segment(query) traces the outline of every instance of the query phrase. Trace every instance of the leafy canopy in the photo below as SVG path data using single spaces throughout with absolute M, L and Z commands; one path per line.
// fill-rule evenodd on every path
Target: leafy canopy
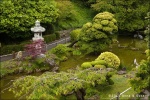
M 142 60 L 140 63 L 140 64 L 137 69 L 136 76 L 130 80 L 130 82 L 135 91 L 139 93 L 142 92 L 143 89 L 147 89 L 149 92 L 150 88 L 150 50 L 148 50 L 150 49 L 146 50 L 147 60 Z
M 9 90 L 14 92 L 17 97 L 21 96 L 20 99 L 24 96 L 26 96 L 27 99 L 37 99 L 35 100 L 42 99 L 57 99 L 62 96 L 65 95 L 69 94 L 71 92 L 77 92 L 78 90 L 83 88 L 84 89 L 91 88 L 89 87 L 94 86 L 97 84 L 101 85 L 108 84 L 108 81 L 107 81 L 110 77 L 110 76 L 106 70 L 101 71 L 101 70 L 94 68 L 87 68 L 89 69 L 82 70 L 76 69 L 78 70 L 68 70 L 68 72 L 58 72 L 60 73 L 53 72 L 47 72 L 45 73 L 40 76 L 30 76 L 22 77 L 18 79 L 14 82 L 12 86 Z M 19 87 L 19 91 L 18 89 Z
M 58 16 L 58 11 L 53 0 L 18 0 L 2 0 L 0 4 L 0 14 L 1 12 L 0 21 L 0 33 L 12 38 L 23 38 L 28 37 L 32 34 L 30 34 L 30 29 L 33 25 L 34 27 L 34 23 L 36 20 L 40 20 L 42 24 L 43 23 L 47 25 L 51 24 L 51 23 L 55 22 Z
M 108 11 L 114 14 L 115 14 L 116 18 L 118 22 L 118 26 L 120 30 L 133 32 L 140 29 L 143 29 L 145 26 L 146 21 L 144 21 L 144 18 L 146 14 L 144 13 L 147 12 L 148 12 L 149 8 L 149 0 L 141 0 L 143 1 L 139 0 L 96 0 L 96 3 L 95 0 L 88 0 L 88 3 L 92 4 L 91 5 L 91 9 L 92 7 L 95 11 L 99 12 Z

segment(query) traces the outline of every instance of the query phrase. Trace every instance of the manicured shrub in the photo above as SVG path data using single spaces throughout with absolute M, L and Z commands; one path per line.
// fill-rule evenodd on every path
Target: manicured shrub
M 106 65 L 106 61 L 102 60 L 98 60 L 96 61 L 92 61 L 91 63 L 93 66 L 98 65 Z
M 59 57 L 65 56 L 69 56 L 69 53 L 71 50 L 72 49 L 63 44 L 59 44 L 54 48 L 52 48 L 51 53 L 52 53 Z
M 116 69 L 119 67 L 120 63 L 120 59 L 114 54 L 110 52 L 104 52 L 100 54 L 100 56 L 95 60 L 97 61 L 101 60 L 105 60 L 107 64 L 107 67 L 117 68 Z
M 44 41 L 47 43 L 49 43 L 55 40 L 56 40 L 56 34 L 52 34 L 43 36 L 44 37 Z
M 92 67 L 91 63 L 89 62 L 84 62 L 81 66 L 82 69 L 84 69 Z
M 7 45 L 3 47 L 1 47 L 1 50 L 0 55 L 9 54 L 13 53 L 12 52 L 12 51 L 19 52 L 17 51 L 22 51 L 24 49 L 24 45 L 23 44 L 15 45 L 17 44 L 13 45 Z
M 56 39 L 59 39 L 60 37 L 60 33 L 59 32 L 55 32 L 56 36 Z
M 108 25 L 109 21 L 107 20 L 102 20 L 101 23 L 103 25 Z
M 73 30 L 70 34 L 72 42 L 73 41 L 79 40 L 78 39 L 80 32 L 81 34 L 81 29 L 75 29 L 77 30 Z

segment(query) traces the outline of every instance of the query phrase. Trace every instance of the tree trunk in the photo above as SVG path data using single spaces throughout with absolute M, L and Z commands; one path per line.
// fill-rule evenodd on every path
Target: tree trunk
M 68 47 L 73 47 L 74 44 L 78 42 L 79 41 L 75 41 L 71 43 Z
M 83 88 L 76 91 L 75 92 L 75 93 L 77 100 L 85 100 L 84 97 L 86 94 L 84 89 Z

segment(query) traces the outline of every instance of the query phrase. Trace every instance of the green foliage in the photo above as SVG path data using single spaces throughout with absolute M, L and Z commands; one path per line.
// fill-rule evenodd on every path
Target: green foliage
M 120 30 L 126 31 L 133 32 L 137 30 L 142 29 L 144 28 L 146 23 L 148 22 L 144 21 L 144 16 L 146 15 L 145 12 L 148 12 L 149 8 L 149 0 L 139 1 L 141 0 L 130 0 L 126 1 L 122 0 L 111 0 L 113 1 L 105 0 L 98 0 L 98 1 L 91 3 L 91 5 L 92 9 L 93 9 L 98 12 L 100 12 L 107 11 L 112 13 L 115 14 L 116 18 L 118 22 L 118 26 Z M 89 1 L 91 0 L 87 0 Z
M 51 53 L 56 55 L 56 56 L 60 58 L 61 61 L 63 61 L 67 59 L 68 57 L 69 55 L 70 57 L 70 51 L 71 53 L 72 49 L 63 44 L 58 44 L 56 47 L 51 49 Z
M 78 56 L 81 55 L 81 51 L 79 50 L 73 50 L 73 52 L 72 52 L 74 56 Z
M 92 61 L 91 63 L 93 66 L 98 65 L 106 65 L 106 61 L 104 60 L 95 60 L 97 61 Z
M 132 78 L 130 81 L 131 84 L 135 91 L 139 93 L 144 89 L 145 89 L 149 90 L 150 86 L 150 81 L 149 80 L 150 78 L 150 74 L 149 76 L 150 72 L 150 68 L 148 67 L 150 67 L 150 63 L 148 59 L 147 60 L 143 60 L 141 61 L 139 66 L 138 67 L 136 75 L 136 77 Z
M 77 41 L 79 37 L 79 34 L 81 34 L 81 29 L 77 29 L 73 30 L 70 34 L 72 42 L 73 41 Z
M 106 61 L 107 67 L 111 67 L 117 69 L 118 68 L 120 64 L 120 59 L 117 57 L 118 56 L 110 52 L 104 52 L 100 54 L 100 56 L 95 60 L 97 61 L 102 60 Z
M 111 33 L 114 33 L 118 31 L 117 25 L 117 21 L 113 18 L 114 16 L 114 15 L 108 12 L 103 12 L 98 14 L 94 17 L 92 22 L 87 22 L 89 23 L 84 24 L 79 35 L 78 45 L 80 46 L 80 50 L 84 53 L 99 52 L 103 50 L 107 47 L 108 47 L 110 43 L 111 43 L 113 38 L 113 34 Z
M 89 87 L 91 88 L 86 89 L 86 92 L 87 98 L 100 93 L 99 92 L 99 91 L 93 87 Z
M 19 51 L 23 51 L 24 49 L 25 44 L 16 44 L 18 45 L 14 44 L 16 45 L 6 45 L 1 47 L 1 50 L 0 55 L 9 54 L 13 53 L 11 52 L 13 51 L 18 52 Z
M 56 40 L 56 34 L 49 34 L 51 35 L 47 35 L 43 36 L 45 42 L 48 43 L 52 42 L 52 41 Z
M 150 24 L 149 26 L 150 20 L 150 12 L 148 12 L 146 17 L 145 18 L 147 21 L 148 19 L 148 24 L 145 31 L 144 32 L 146 35 L 145 40 L 147 41 L 148 47 L 149 49 L 150 45 Z
M 84 62 L 81 66 L 82 69 L 86 69 L 92 67 L 91 63 L 89 62 Z
M 81 1 L 76 3 L 77 2 L 73 2 L 68 0 L 56 0 L 57 4 L 57 8 L 59 9 L 59 16 L 57 24 L 55 25 L 57 29 L 57 30 L 66 29 L 73 28 L 82 27 L 82 25 L 88 21 L 90 21 L 92 19 L 93 15 L 93 11 L 90 9 L 84 6 Z
M 38 100 L 43 99 L 50 99 L 48 100 L 54 99 L 58 99 L 64 95 L 66 95 L 71 92 L 76 92 L 80 89 L 90 89 L 88 88 L 96 85 L 96 84 L 100 85 L 103 84 L 107 84 L 107 78 L 106 80 L 107 73 L 106 71 L 102 72 L 101 70 L 97 70 L 94 68 L 89 68 L 91 69 L 81 70 L 78 69 L 74 70 L 70 70 L 67 72 L 58 72 L 60 73 L 52 72 L 47 72 L 43 74 L 40 76 L 30 76 L 22 77 L 16 80 L 10 88 L 9 90 L 13 92 L 15 95 L 16 96 L 21 98 L 23 98 L 19 96 L 26 95 L 24 96 L 28 99 L 34 99 Z M 19 90 L 17 89 L 18 87 L 19 89 Z
M 54 0 L 46 1 L 48 0 L 34 0 L 30 1 L 22 0 L 2 0 L 0 4 L 0 14 L 1 12 L 0 21 L 0 33 L 12 38 L 25 38 L 31 36 L 30 32 L 30 28 L 35 25 L 34 24 L 37 19 L 41 21 L 41 23 L 45 25 L 49 25 L 56 21 L 56 20 L 58 16 L 58 11 L 55 5 L 55 4 Z
M 60 37 L 60 33 L 56 31 L 55 33 L 56 35 L 56 39 L 59 39 Z

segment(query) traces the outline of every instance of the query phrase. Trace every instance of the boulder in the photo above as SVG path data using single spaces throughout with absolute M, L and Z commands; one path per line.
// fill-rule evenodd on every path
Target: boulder
M 121 75 L 126 74 L 126 71 L 120 70 L 122 71 L 118 71 L 117 74 Z

